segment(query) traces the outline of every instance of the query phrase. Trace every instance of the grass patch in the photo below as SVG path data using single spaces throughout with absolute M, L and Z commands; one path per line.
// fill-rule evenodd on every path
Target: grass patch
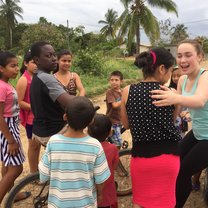
M 141 79 L 142 78 L 142 74 L 140 70 L 134 65 L 132 60 L 116 59 L 108 59 L 104 64 L 104 70 L 101 76 L 92 76 L 85 74 L 80 75 L 81 79 L 86 90 L 86 92 L 88 97 L 92 97 L 103 93 L 109 88 L 109 77 L 112 71 L 118 70 L 122 72 L 124 77 L 124 83 L 122 87 L 123 87 L 129 84 L 134 83 Z
M 109 77 L 112 71 L 118 70 L 122 72 L 124 77 L 124 83 L 122 87 L 123 87 L 129 84 L 134 83 L 141 79 L 142 75 L 140 70 L 133 64 L 133 60 L 123 59 L 108 59 L 103 63 L 104 67 L 101 76 L 95 76 L 88 74 L 80 74 L 81 79 L 86 90 L 87 96 L 88 97 L 92 97 L 97 95 L 102 94 L 109 88 Z M 16 79 L 10 80 L 10 82 L 15 88 L 18 78 L 19 80 L 20 75 L 21 74 L 19 74 Z M 19 59 L 19 66 L 21 66 L 22 60 L 23 59 Z M 75 73 L 76 72 L 76 68 L 74 68 Z

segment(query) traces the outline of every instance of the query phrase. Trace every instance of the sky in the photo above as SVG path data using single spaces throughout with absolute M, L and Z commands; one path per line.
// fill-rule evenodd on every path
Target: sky
M 105 15 L 108 9 L 112 9 L 118 12 L 118 16 L 123 12 L 124 8 L 120 0 L 20 0 L 19 6 L 21 6 L 24 12 L 22 15 L 24 20 L 17 18 L 18 22 L 33 23 L 37 23 L 40 17 L 45 17 L 49 23 L 51 22 L 57 25 L 61 24 L 67 26 L 67 19 L 69 23 L 69 27 L 76 27 L 80 25 L 85 26 L 85 32 L 93 32 L 98 33 L 103 26 L 102 24 L 98 24 L 98 20 L 105 20 Z M 172 26 L 174 26 L 177 24 L 184 24 L 188 29 L 188 33 L 191 38 L 201 35 L 208 36 L 208 4 L 207 0 L 177 0 L 173 1 L 177 4 L 178 14 L 178 18 L 176 15 L 168 13 L 164 10 L 154 9 L 156 8 L 150 8 L 159 21 L 164 19 L 170 18 Z M 142 35 L 141 39 L 141 43 L 148 44 L 149 42 L 147 38 L 141 30 Z

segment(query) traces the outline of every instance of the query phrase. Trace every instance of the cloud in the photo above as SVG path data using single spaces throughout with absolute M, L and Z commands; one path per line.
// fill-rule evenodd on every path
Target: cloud
M 108 9 L 114 9 L 120 15 L 124 9 L 122 3 L 118 0 L 56 0 L 21 0 L 20 6 L 24 9 L 23 18 L 24 18 L 23 22 L 30 23 L 37 23 L 41 16 L 45 17 L 49 22 L 52 22 L 58 25 L 60 24 L 67 25 L 67 20 L 69 20 L 69 27 L 76 27 L 80 25 L 84 26 L 87 32 L 93 31 L 94 32 L 98 32 L 102 26 L 101 24 L 97 24 L 99 20 L 103 20 L 106 13 Z M 190 35 L 207 35 L 206 29 L 208 26 L 208 4 L 206 0 L 176 0 L 179 16 L 177 17 L 173 14 L 168 13 L 164 10 L 152 9 L 154 15 L 160 20 L 164 20 L 170 17 L 173 26 L 176 24 L 185 24 L 186 27 L 188 27 L 188 31 Z M 23 20 L 18 20 L 21 22 Z

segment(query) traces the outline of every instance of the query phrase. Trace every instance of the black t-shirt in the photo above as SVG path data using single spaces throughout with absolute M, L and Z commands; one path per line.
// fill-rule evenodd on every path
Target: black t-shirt
M 31 108 L 34 115 L 33 128 L 33 133 L 41 137 L 48 137 L 59 132 L 62 129 L 66 123 L 63 119 L 64 110 L 61 106 L 57 101 L 57 99 L 61 94 L 66 93 L 62 86 L 58 82 L 53 75 L 46 73 L 42 71 L 38 70 L 37 74 L 34 75 L 32 81 L 30 90 Z
M 179 133 L 177 129 L 174 124 L 173 118 L 173 114 L 174 106 L 158 107 L 152 104 L 153 100 L 150 96 L 150 91 L 156 89 L 160 89 L 158 82 L 143 82 L 130 86 L 129 94 L 126 106 L 130 129 L 132 135 L 133 141 L 132 156 L 150 157 L 155 156 L 162 154 L 167 154 L 169 153 L 178 155 L 178 142 L 181 138 Z

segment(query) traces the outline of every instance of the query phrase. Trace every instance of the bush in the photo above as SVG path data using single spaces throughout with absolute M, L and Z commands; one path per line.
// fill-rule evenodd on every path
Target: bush
M 103 63 L 104 61 L 99 54 L 95 52 L 90 49 L 85 49 L 87 50 L 83 50 L 79 51 L 74 60 L 74 65 L 75 69 L 77 67 L 84 73 L 86 73 L 92 75 L 98 76 L 102 75 L 103 67 Z

